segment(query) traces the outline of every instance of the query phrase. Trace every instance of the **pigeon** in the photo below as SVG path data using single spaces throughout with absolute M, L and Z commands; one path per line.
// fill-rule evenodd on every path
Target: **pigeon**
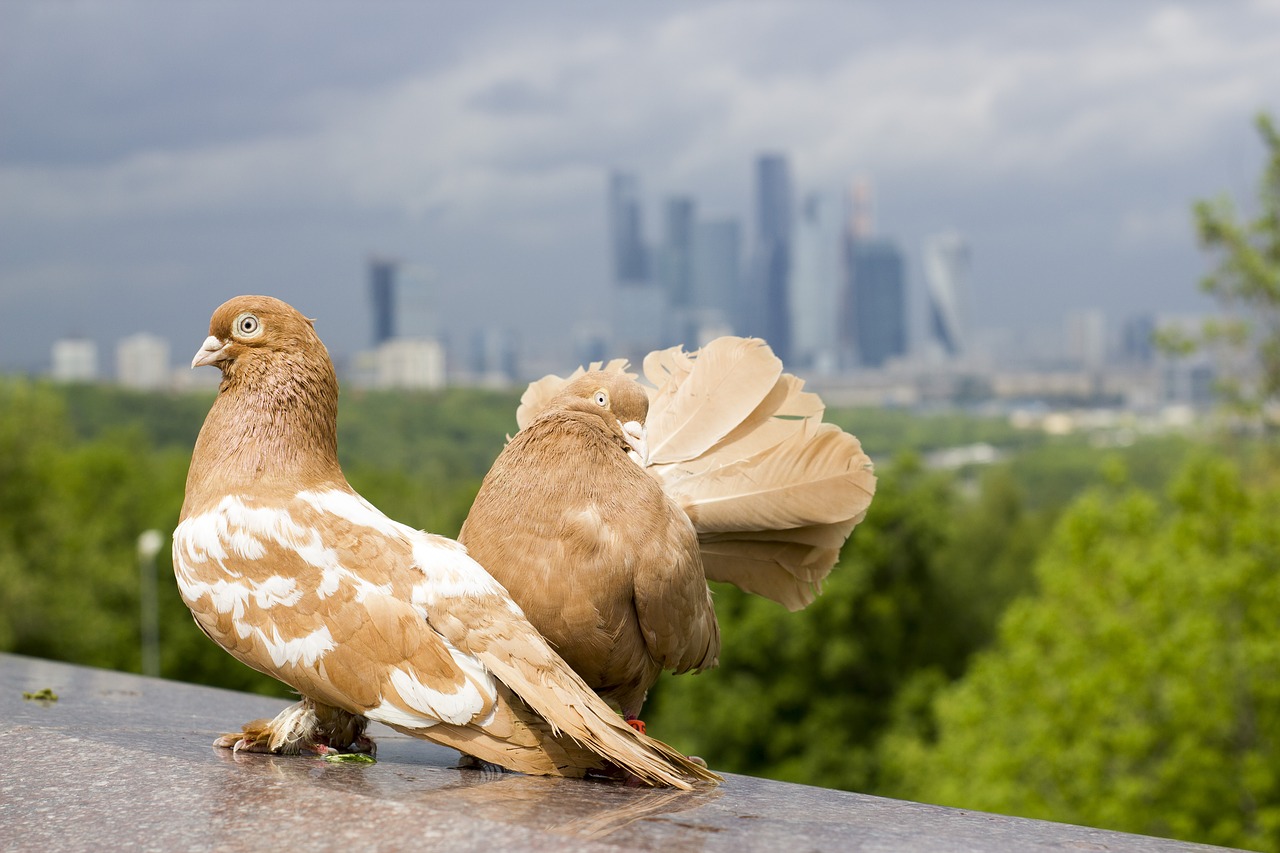
M 256 721 L 214 743 L 239 750 L 279 753 L 371 752 L 368 720 L 457 749 L 471 759 L 530 774 L 577 777 L 592 772 L 621 774 L 646 785 L 682 788 L 720 778 L 664 744 L 634 731 L 557 655 L 499 583 L 458 542 L 393 521 L 351 489 L 338 464 L 336 425 L 338 387 L 330 357 L 307 317 L 271 296 L 240 296 L 219 306 L 191 366 L 215 365 L 223 372 L 219 391 L 195 443 L 181 515 L 173 539 L 173 564 L 179 590 L 201 630 L 238 660 L 294 688 L 302 698 L 270 721 Z
M 510 439 L 483 482 L 458 539 L 502 584 L 564 659 L 639 731 L 642 702 L 662 671 L 695 672 L 717 664 L 720 638 L 707 580 L 727 581 L 797 611 L 813 601 L 855 525 L 864 518 L 876 489 L 873 465 L 854 436 L 821 419 L 825 408 L 758 338 L 720 337 L 693 354 L 677 347 L 649 354 L 643 368 L 653 388 L 642 386 L 621 359 L 580 369 L 567 378 L 549 376 L 530 385 L 517 412 L 518 433 Z

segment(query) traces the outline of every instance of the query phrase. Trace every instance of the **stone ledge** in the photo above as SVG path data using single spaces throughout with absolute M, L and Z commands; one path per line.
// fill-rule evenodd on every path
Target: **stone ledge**
M 455 769 L 458 753 L 377 727 L 378 763 L 371 765 L 333 764 L 317 758 L 237 755 L 210 746 L 215 736 L 253 718 L 273 716 L 284 704 L 279 700 L 0 653 L 0 839 L 5 850 L 135 850 L 372 849 L 672 850 L 957 851 L 1042 850 L 1181 851 L 1223 849 L 1142 836 L 939 807 L 733 775 L 719 788 L 687 793 L 634 789 L 599 781 L 560 780 Z M 53 704 L 25 700 L 22 694 L 48 688 L 59 696 Z

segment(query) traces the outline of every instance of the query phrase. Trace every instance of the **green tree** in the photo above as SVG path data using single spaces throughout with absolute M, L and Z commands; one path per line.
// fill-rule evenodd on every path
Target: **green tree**
M 892 722 L 899 700 L 906 714 L 926 703 L 934 690 L 960 674 L 969 655 L 991 632 L 983 619 L 993 619 L 999 608 L 979 613 L 972 605 L 973 597 L 1002 597 L 1022 588 L 1022 581 L 976 571 L 977 563 L 992 557 L 1008 530 L 1023 525 L 1018 493 L 1005 481 L 975 502 L 961 496 L 952 475 L 925 471 L 914 457 L 906 457 L 882 469 L 876 498 L 866 520 L 857 527 L 817 601 L 800 613 L 791 613 L 769 601 L 718 584 L 715 593 L 723 640 L 719 668 L 698 675 L 662 678 L 644 713 L 655 734 L 725 770 L 863 791 L 878 787 L 875 739 Z
M 1009 607 L 995 648 L 981 654 L 966 676 L 936 698 L 936 736 L 899 730 L 879 744 L 888 779 L 886 792 L 931 802 L 1258 849 L 1280 850 L 1280 593 L 1280 531 L 1273 522 L 1280 507 L 1280 488 L 1246 486 L 1229 463 L 1200 460 L 1190 465 L 1170 493 L 1173 509 L 1164 513 L 1153 496 L 1137 489 L 1096 491 L 1084 497 L 1066 514 L 1036 568 L 1040 592 Z
M 1252 414 L 1280 397 L 1280 136 L 1271 117 L 1264 113 L 1256 117 L 1256 125 L 1267 151 L 1266 165 L 1257 190 L 1258 211 L 1253 219 L 1244 218 L 1229 195 L 1194 203 L 1195 222 L 1201 245 L 1218 256 L 1218 266 L 1202 280 L 1200 288 L 1217 299 L 1226 316 L 1207 322 L 1197 337 L 1166 329 L 1161 333 L 1165 347 L 1175 352 L 1188 352 L 1199 346 L 1219 348 L 1256 362 L 1256 369 L 1243 368 L 1220 380 L 1228 402 L 1241 411 Z

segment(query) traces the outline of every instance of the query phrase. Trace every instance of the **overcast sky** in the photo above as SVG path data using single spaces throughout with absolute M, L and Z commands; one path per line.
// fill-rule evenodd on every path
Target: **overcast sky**
M 430 266 L 440 282 L 443 318 L 455 333 L 486 324 L 516 328 L 530 348 L 566 340 L 581 321 L 607 316 L 606 174 L 614 166 L 639 173 L 654 236 L 660 202 L 671 193 L 693 194 L 704 214 L 750 217 L 753 161 L 763 150 L 788 153 L 797 190 L 839 193 L 858 175 L 875 184 L 879 230 L 908 251 L 917 292 L 919 239 L 943 228 L 965 233 L 973 251 L 971 321 L 978 327 L 1048 328 L 1071 309 L 1101 307 L 1117 320 L 1133 312 L 1202 310 L 1195 284 L 1208 263 L 1196 245 L 1188 211 L 1192 200 L 1225 192 L 1250 201 L 1264 155 L 1251 121 L 1259 109 L 1280 113 L 1280 0 L 1200 3 L 852 2 L 356 2 L 72 2 L 0 0 L 0 369 L 40 369 L 54 338 L 79 333 L 99 340 L 107 368 L 116 339 L 144 330 L 169 337 L 177 361 L 196 351 L 215 306 L 241 292 L 276 294 L 318 319 L 318 330 L 339 358 L 367 345 L 371 326 L 364 265 L 371 251 Z

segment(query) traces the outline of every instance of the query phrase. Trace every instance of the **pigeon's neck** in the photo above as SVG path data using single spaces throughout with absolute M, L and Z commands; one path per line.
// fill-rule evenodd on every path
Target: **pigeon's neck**
M 274 492 L 286 493 L 345 483 L 338 461 L 336 432 L 337 384 L 332 371 L 290 364 L 289 370 L 272 369 L 259 371 L 240 369 L 225 378 L 197 440 L 187 481 L 188 510 L 195 510 L 202 497 L 215 498 L 230 493 L 253 495 Z

